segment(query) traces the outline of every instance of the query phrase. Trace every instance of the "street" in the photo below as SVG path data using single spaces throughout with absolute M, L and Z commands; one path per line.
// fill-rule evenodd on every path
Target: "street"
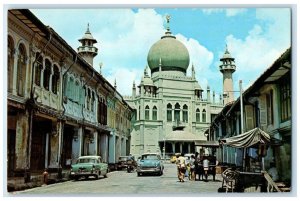
M 98 181 L 91 177 L 87 180 L 83 180 L 75 181 L 71 180 L 66 182 L 49 185 L 12 193 L 11 195 L 16 196 L 31 195 L 54 196 L 123 196 L 123 195 L 127 196 L 132 194 L 136 195 L 145 196 L 149 195 L 154 196 L 169 195 L 171 196 L 183 194 L 187 197 L 187 193 L 191 196 L 198 194 L 204 195 L 205 194 L 216 194 L 218 189 L 222 184 L 221 176 L 216 174 L 216 181 L 212 181 L 212 176 L 209 175 L 208 182 L 200 181 L 189 181 L 186 176 L 184 183 L 179 182 L 176 173 L 177 172 L 175 164 L 165 163 L 164 173 L 162 176 L 150 175 L 138 177 L 135 171 L 128 174 L 126 170 L 120 171 L 116 171 L 108 173 L 108 178 L 100 177 Z

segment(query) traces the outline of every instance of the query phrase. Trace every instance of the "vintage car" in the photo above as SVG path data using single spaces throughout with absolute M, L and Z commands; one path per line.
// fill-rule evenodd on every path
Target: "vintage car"
M 103 163 L 102 160 L 101 156 L 82 156 L 77 159 L 76 163 L 71 165 L 70 176 L 71 179 L 79 180 L 82 176 L 83 177 L 86 179 L 90 176 L 92 176 L 98 179 L 100 175 L 101 176 L 107 177 L 108 169 L 108 165 L 107 163 Z
M 128 156 L 120 156 L 118 159 L 117 166 L 117 170 L 121 170 L 127 167 L 127 160 Z
M 142 154 L 140 159 L 138 162 L 136 172 L 137 170 L 137 175 L 140 176 L 144 174 L 153 174 L 162 175 L 163 173 L 164 168 L 163 163 L 159 154 L 155 153 L 146 153 Z

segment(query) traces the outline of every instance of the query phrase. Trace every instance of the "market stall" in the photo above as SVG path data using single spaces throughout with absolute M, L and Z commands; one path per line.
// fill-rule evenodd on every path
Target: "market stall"
M 238 175 L 236 183 L 236 191 L 245 191 L 248 189 L 253 189 L 253 191 L 264 191 L 266 185 L 264 177 L 262 171 L 265 170 L 264 163 L 264 159 L 268 147 L 271 143 L 271 139 L 270 135 L 259 128 L 254 128 L 254 129 L 239 135 L 219 140 L 221 144 L 224 145 L 236 148 L 243 148 L 243 166 L 241 171 L 238 171 Z M 249 161 L 250 159 L 247 153 L 247 148 L 256 148 L 258 155 L 258 160 L 253 164 Z

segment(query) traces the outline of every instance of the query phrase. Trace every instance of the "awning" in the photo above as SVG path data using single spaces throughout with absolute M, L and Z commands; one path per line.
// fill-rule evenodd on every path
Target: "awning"
M 199 140 L 195 141 L 195 146 L 210 147 L 219 147 L 220 145 L 218 141 L 208 141 Z
M 245 148 L 257 145 L 258 144 L 266 144 L 266 145 L 270 144 L 271 140 L 271 138 L 269 134 L 259 128 L 254 128 L 254 129 L 239 135 L 227 138 L 221 140 L 221 143 L 228 146 L 239 148 Z
M 198 135 L 191 133 L 187 131 L 181 130 L 176 130 L 174 131 L 169 132 L 171 133 L 167 133 L 164 139 L 160 140 L 161 142 L 166 141 L 172 142 L 176 141 L 189 142 L 193 142 L 197 140 L 201 140 L 202 137 Z

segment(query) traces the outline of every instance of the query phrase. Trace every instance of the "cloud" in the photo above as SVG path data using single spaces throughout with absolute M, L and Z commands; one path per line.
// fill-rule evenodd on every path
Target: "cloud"
M 188 69 L 191 69 L 192 64 L 193 64 L 196 71 L 203 72 L 209 69 L 209 67 L 212 63 L 213 59 L 213 53 L 208 50 L 207 48 L 202 45 L 196 40 L 192 38 L 187 38 L 184 36 L 180 34 L 177 34 L 176 36 L 177 40 L 181 41 L 187 48 L 189 52 L 190 58 L 190 64 Z
M 113 25 L 101 30 L 94 34 L 94 37 L 100 38 L 100 55 L 94 59 L 98 62 L 102 62 L 104 65 L 105 76 L 107 77 L 107 80 L 114 84 L 114 79 L 117 79 L 118 90 L 121 94 L 130 95 L 133 81 L 138 75 L 135 73 L 140 72 L 139 76 L 142 76 L 143 69 L 147 64 L 147 55 L 150 48 L 154 43 L 160 39 L 164 32 L 163 25 L 163 18 L 152 9 L 138 9 L 136 13 L 132 11 L 132 12 L 126 14 L 126 21 L 129 26 L 120 27 L 120 25 L 116 31 Z M 122 21 L 125 16 L 119 15 L 119 18 L 114 17 L 114 21 Z M 138 85 L 140 81 L 140 77 L 138 76 L 136 84 Z M 115 36 L 113 37 L 109 34 L 111 33 Z
M 217 8 L 213 8 L 211 9 L 204 9 L 202 10 L 204 14 L 210 15 L 211 14 L 216 13 L 220 13 L 225 12 L 225 15 L 228 17 L 232 17 L 243 13 L 247 11 L 247 9 L 243 8 L 233 8 L 221 9 Z
M 257 9 L 257 19 L 259 19 L 259 23 L 267 24 L 262 28 L 260 24 L 255 24 L 252 28 L 248 33 L 247 37 L 243 39 L 238 38 L 232 35 L 227 35 L 226 40 L 230 53 L 235 58 L 237 69 L 235 73 L 237 78 L 243 80 L 244 86 L 248 86 L 256 80 L 267 68 L 271 66 L 274 61 L 291 45 L 290 40 L 290 16 L 288 10 L 283 10 L 271 9 Z M 238 89 L 238 82 L 235 82 L 235 89 Z M 224 52 L 219 52 L 220 57 Z
M 122 95 L 130 95 L 132 94 L 132 90 L 133 82 L 135 82 L 136 86 L 138 86 L 140 82 L 140 76 L 142 75 L 142 71 L 144 70 L 131 69 L 131 70 L 125 67 L 117 67 L 119 68 L 115 68 L 109 75 L 105 76 L 108 81 L 114 86 L 115 81 L 116 79 L 117 91 Z
M 136 80 L 136 85 L 139 84 L 144 69 L 147 64 L 147 55 L 150 48 L 154 43 L 158 41 L 165 31 L 163 27 L 163 17 L 155 12 L 153 9 L 139 9 L 137 12 L 127 16 L 127 21 L 133 21 L 131 29 L 124 34 L 121 34 L 113 40 L 105 40 L 101 43 L 102 51 L 99 61 L 101 60 L 104 64 L 104 68 L 102 69 L 106 71 L 105 77 L 113 86 L 115 77 L 117 80 L 117 86 L 119 92 L 124 95 L 131 95 L 131 91 L 133 80 Z M 192 38 L 188 38 L 178 33 L 175 37 L 186 46 L 190 55 L 190 65 L 188 69 L 188 73 L 193 62 L 196 72 L 197 78 L 201 76 L 202 78 L 200 84 L 203 88 L 207 86 L 207 80 L 203 78 L 204 73 L 209 70 L 209 68 L 213 60 L 213 53 L 208 50 L 196 40 Z M 103 37 L 102 33 L 96 33 L 97 38 Z M 121 63 L 123 67 L 119 67 Z M 115 30 L 110 30 L 111 32 Z

